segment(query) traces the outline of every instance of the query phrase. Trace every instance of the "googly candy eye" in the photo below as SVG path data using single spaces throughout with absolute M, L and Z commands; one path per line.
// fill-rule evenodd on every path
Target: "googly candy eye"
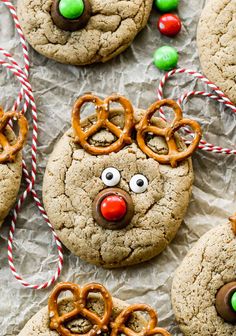
M 113 167 L 108 167 L 110 168 L 106 168 L 102 173 L 101 178 L 104 184 L 109 187 L 112 187 L 116 185 L 120 182 L 121 177 L 120 173 L 117 169 Z
M 148 181 L 146 177 L 144 175 L 140 174 L 135 174 L 131 179 L 129 184 L 132 191 L 136 193 L 142 193 L 146 191 L 148 186 Z

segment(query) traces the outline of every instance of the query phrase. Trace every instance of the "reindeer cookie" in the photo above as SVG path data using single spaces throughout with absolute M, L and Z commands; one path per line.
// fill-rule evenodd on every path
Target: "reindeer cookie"
M 213 336 L 236 336 L 236 215 L 230 218 L 231 223 L 225 224 L 211 230 L 202 237 L 184 259 L 181 265 L 177 270 L 173 280 L 172 295 L 173 306 L 177 321 L 185 336 Z
M 182 118 L 182 111 L 174 101 L 168 100 L 159 101 L 150 106 L 146 111 L 134 110 L 130 102 L 124 97 L 117 95 L 110 96 L 104 100 L 89 94 L 79 98 L 75 103 L 72 114 L 72 129 L 68 130 L 57 144 L 49 159 L 44 178 L 43 189 L 43 197 L 46 210 L 52 224 L 65 246 L 75 254 L 91 263 L 110 268 L 118 267 L 140 263 L 153 257 L 162 252 L 174 237 L 184 217 L 190 198 L 193 180 L 193 172 L 190 156 L 200 140 L 201 132 L 199 125 L 194 121 Z M 188 125 L 195 131 L 195 136 L 190 146 L 186 148 L 179 136 L 174 133 L 183 125 Z M 174 110 L 175 115 L 171 125 L 167 126 L 162 120 L 152 117 L 162 106 L 168 106 Z M 95 105 L 96 114 L 80 121 L 81 110 L 88 103 Z M 113 107 L 114 103 L 121 107 Z
M 165 329 L 158 327 L 157 313 L 149 306 L 145 304 L 141 304 L 129 305 L 123 301 L 112 297 L 105 287 L 100 284 L 95 283 L 87 284 L 82 288 L 78 285 L 71 283 L 59 283 L 54 289 L 49 298 L 48 306 L 39 311 L 25 326 L 18 336 L 30 336 L 34 335 L 41 336 L 54 336 L 58 335 L 65 336 L 87 336 L 106 335 L 117 336 L 122 333 L 128 336 L 140 336 L 140 331 L 142 336 L 156 335 L 165 336 L 172 336 Z M 70 291 L 73 296 L 58 300 L 59 295 L 66 291 Z M 144 318 L 141 312 L 145 312 L 149 317 Z
M 28 128 L 26 118 L 25 120 L 24 116 L 16 112 L 4 112 L 0 106 L 0 227 L 4 220 L 15 201 L 19 190 L 22 172 L 22 159 L 21 150 L 24 144 L 26 137 Z M 8 125 L 9 121 L 15 119 L 18 121 L 19 131 L 19 135 L 17 138 L 13 131 Z
M 127 48 L 141 29 L 146 25 L 152 6 L 152 0 L 32 0 L 18 0 L 18 13 L 21 26 L 27 39 L 34 49 L 45 56 L 53 59 L 59 62 L 77 65 L 84 65 L 99 62 L 105 62 L 119 54 Z

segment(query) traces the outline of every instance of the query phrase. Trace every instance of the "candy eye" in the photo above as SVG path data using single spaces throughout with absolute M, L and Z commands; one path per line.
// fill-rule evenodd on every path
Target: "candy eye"
M 120 181 L 120 177 L 121 179 L 120 173 L 116 168 L 110 167 L 108 168 L 106 168 L 102 173 L 101 178 L 103 182 L 106 186 L 111 187 L 117 185 Z
M 129 184 L 132 191 L 136 193 L 142 193 L 147 190 L 148 185 L 148 181 L 146 177 L 144 175 L 140 174 L 135 174 L 131 179 Z

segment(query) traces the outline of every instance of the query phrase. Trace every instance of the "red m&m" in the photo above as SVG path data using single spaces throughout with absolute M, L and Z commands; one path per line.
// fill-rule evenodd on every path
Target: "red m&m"
M 180 18 L 176 15 L 172 14 L 163 14 L 158 21 L 157 25 L 159 30 L 161 33 L 162 34 L 167 36 L 172 37 L 176 35 L 180 32 L 182 26 Z
M 104 218 L 108 221 L 118 221 L 122 219 L 125 215 L 127 211 L 127 206 L 125 201 L 123 198 L 123 197 L 115 195 L 110 195 L 105 198 L 104 199 L 101 204 L 101 213 Z

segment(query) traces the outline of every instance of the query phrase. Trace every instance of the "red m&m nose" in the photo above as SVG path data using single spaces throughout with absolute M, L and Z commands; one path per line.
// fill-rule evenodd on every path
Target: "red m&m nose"
M 108 221 L 118 221 L 122 219 L 126 214 L 127 210 L 127 206 L 125 201 L 122 196 L 114 195 L 110 195 L 106 197 L 105 197 L 101 203 L 101 213 L 104 218 Z

